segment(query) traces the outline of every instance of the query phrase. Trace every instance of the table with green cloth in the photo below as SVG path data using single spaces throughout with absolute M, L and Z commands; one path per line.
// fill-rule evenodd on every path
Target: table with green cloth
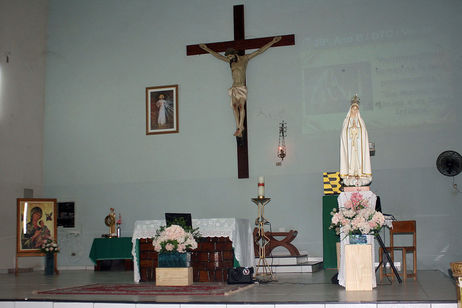
M 95 238 L 90 251 L 89 257 L 96 265 L 99 261 L 108 260 L 124 260 L 128 259 L 132 260 L 132 238 L 128 237 L 115 237 L 111 238 Z

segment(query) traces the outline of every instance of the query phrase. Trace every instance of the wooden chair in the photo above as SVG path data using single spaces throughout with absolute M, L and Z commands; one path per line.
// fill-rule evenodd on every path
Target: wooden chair
M 416 281 L 417 273 L 417 260 L 416 237 L 416 220 L 411 220 L 409 221 L 393 221 L 392 223 L 393 227 L 390 230 L 390 245 L 386 248 L 389 253 L 392 260 L 395 261 L 394 254 L 394 250 L 402 250 L 402 268 L 400 273 L 403 277 L 404 282 L 407 278 L 411 278 L 413 277 Z M 394 236 L 401 234 L 412 234 L 413 239 L 411 246 L 395 246 L 395 241 Z M 379 261 L 382 265 L 380 267 L 379 276 L 381 281 L 385 277 L 394 277 L 392 272 L 388 273 L 384 270 L 383 261 L 383 250 L 380 246 L 379 251 Z M 407 270 L 407 266 L 406 257 L 408 253 L 413 253 L 413 272 L 408 274 Z

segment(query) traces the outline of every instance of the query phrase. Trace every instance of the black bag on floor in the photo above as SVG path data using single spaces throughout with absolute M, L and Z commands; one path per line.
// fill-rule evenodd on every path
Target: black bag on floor
M 227 280 L 228 284 L 248 284 L 253 283 L 253 279 L 252 279 L 254 271 L 253 267 L 237 267 L 233 268 L 229 268 L 228 271 L 228 278 Z

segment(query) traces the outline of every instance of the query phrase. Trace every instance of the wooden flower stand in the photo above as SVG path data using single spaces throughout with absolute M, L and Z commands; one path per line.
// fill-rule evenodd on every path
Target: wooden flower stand
M 457 277 L 457 283 L 456 283 L 458 291 L 457 289 L 458 308 L 462 308 L 462 300 L 461 302 L 462 294 L 462 277 Z
M 165 267 L 167 268 L 156 268 L 156 286 L 188 286 L 193 284 L 193 271 L 192 267 L 179 267 L 175 268 L 171 267 L 171 268 Z
M 345 287 L 347 291 L 365 291 L 372 290 L 372 265 L 372 245 L 368 244 L 349 244 L 345 246 Z
M 458 308 L 462 308 L 462 300 L 461 302 L 462 294 L 462 261 L 458 261 L 460 262 L 454 262 L 450 263 L 450 265 L 452 272 L 453 277 L 456 279 L 457 293 L 458 304 Z

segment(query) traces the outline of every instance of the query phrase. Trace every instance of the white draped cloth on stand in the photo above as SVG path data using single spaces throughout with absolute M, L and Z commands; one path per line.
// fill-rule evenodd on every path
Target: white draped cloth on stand
M 232 242 L 235 257 L 241 266 L 246 267 L 250 267 L 254 266 L 254 258 L 253 231 L 248 219 L 230 218 L 211 218 L 209 219 L 192 219 L 192 224 L 193 228 L 198 228 L 202 237 L 228 237 Z M 136 220 L 132 240 L 133 246 L 132 251 L 134 266 L 134 281 L 139 283 L 140 277 L 138 259 L 136 248 L 136 240 L 143 238 L 153 238 L 160 227 L 165 224 L 165 220 Z
M 339 285 L 345 287 L 345 260 L 344 256 L 345 250 L 345 245 L 349 244 L 349 236 L 341 231 L 340 236 L 340 259 L 338 273 L 338 277 Z M 372 275 L 372 287 L 375 288 L 377 284 L 376 283 L 376 278 L 374 264 L 375 257 L 374 240 L 374 235 L 367 235 L 367 244 L 370 244 L 372 247 L 372 269 L 371 267 Z M 369 200 L 370 207 L 375 209 L 376 201 L 376 196 L 373 192 L 369 191 L 361 191 L 360 193 L 363 197 L 365 199 Z M 357 192 L 343 192 L 338 196 L 338 201 L 339 209 L 344 207 L 344 204 L 350 199 L 352 194 Z

